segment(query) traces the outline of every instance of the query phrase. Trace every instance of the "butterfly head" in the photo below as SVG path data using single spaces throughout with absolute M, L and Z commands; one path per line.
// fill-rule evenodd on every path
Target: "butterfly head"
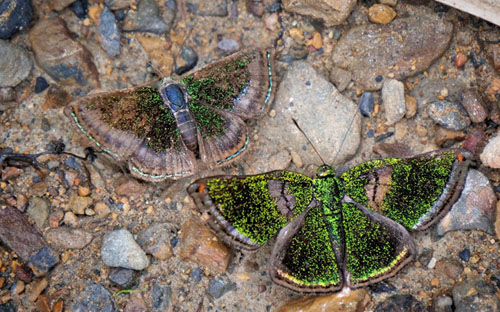
M 316 172 L 316 176 L 319 177 L 335 176 L 335 170 L 331 167 L 328 165 L 324 164 L 319 167 L 318 168 Z

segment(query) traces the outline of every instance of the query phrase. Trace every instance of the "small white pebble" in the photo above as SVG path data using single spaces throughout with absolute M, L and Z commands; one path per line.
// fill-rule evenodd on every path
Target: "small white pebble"
M 429 270 L 430 269 L 433 269 L 435 267 L 437 260 L 437 259 L 433 257 L 429 262 L 427 266 Z

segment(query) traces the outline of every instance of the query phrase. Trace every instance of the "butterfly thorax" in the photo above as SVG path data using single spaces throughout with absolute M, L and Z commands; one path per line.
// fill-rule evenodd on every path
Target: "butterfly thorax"
M 164 81 L 161 86 L 160 93 L 167 109 L 171 111 L 174 116 L 178 128 L 181 135 L 182 140 L 191 151 L 196 152 L 198 147 L 196 126 L 190 114 L 187 103 L 188 103 L 187 95 L 182 86 L 168 81 Z

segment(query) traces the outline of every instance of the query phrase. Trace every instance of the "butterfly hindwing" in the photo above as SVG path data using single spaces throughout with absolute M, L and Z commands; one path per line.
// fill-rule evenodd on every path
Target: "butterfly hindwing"
M 207 224 L 227 243 L 243 250 L 255 250 L 264 244 L 292 219 L 305 210 L 312 200 L 312 179 L 298 173 L 283 171 L 276 171 L 263 174 L 248 176 L 221 176 L 199 179 L 188 187 L 188 192 L 194 200 L 198 209 L 203 213 L 208 213 L 209 217 Z
M 172 113 L 163 106 L 163 100 L 155 87 L 137 87 L 109 93 L 98 94 L 86 97 L 69 105 L 64 111 L 75 121 L 79 129 L 100 148 L 118 161 L 129 161 L 129 166 L 133 175 L 146 180 L 162 180 L 168 177 L 179 177 L 192 174 L 196 167 L 194 155 L 188 150 L 182 141 Z
M 357 202 L 403 225 L 408 229 L 419 230 L 427 228 L 445 214 L 458 197 L 463 186 L 466 173 L 471 153 L 461 150 L 448 149 L 420 155 L 408 158 L 392 158 L 370 161 L 350 169 L 341 176 L 345 186 L 345 193 Z
M 414 244 L 412 239 L 407 230 L 401 225 L 371 210 L 364 207 L 360 204 L 349 199 L 343 202 L 342 215 L 343 228 L 345 237 L 345 250 L 344 267 L 346 279 L 346 283 L 352 288 L 362 287 L 380 281 L 393 275 L 412 259 L 415 252 Z

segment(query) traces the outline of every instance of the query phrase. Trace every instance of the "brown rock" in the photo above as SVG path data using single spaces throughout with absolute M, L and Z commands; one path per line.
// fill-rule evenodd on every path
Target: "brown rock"
M 405 117 L 406 118 L 408 119 L 414 117 L 416 113 L 418 108 L 417 103 L 417 101 L 415 97 L 409 95 L 405 95 L 406 112 Z
M 107 204 L 103 202 L 98 202 L 97 204 L 96 202 L 94 209 L 96 213 L 99 218 L 106 218 L 111 212 L 111 211 Z
M 227 267 L 232 256 L 230 249 L 225 246 L 206 226 L 202 225 L 198 219 L 193 216 L 182 225 L 181 233 L 180 252 L 180 257 L 194 262 L 202 266 L 206 267 L 211 271 L 222 273 L 226 271 Z
M 32 286 L 31 290 L 28 294 L 27 298 L 32 302 L 34 302 L 48 285 L 48 281 L 46 277 L 44 277 L 40 279 L 31 284 Z
M 114 186 L 115 191 L 117 195 L 123 196 L 136 197 L 136 198 L 141 196 L 142 195 L 144 191 L 144 187 L 141 183 L 134 179 L 130 179 L 124 176 L 121 177 L 115 181 Z
M 466 55 L 462 53 L 458 53 L 455 58 L 455 63 L 456 67 L 460 68 L 463 67 L 467 60 L 468 59 Z
M 105 3 L 111 10 L 115 10 L 124 9 L 137 4 L 137 0 L 106 0 Z
M 321 312 L 325 311 L 334 312 L 348 312 L 365 311 L 365 309 L 370 300 L 370 297 L 368 291 L 364 289 L 359 289 L 355 290 L 352 290 L 346 293 L 342 292 L 325 296 L 306 296 L 291 300 L 287 302 L 274 311 L 277 312 Z
M 144 312 L 148 311 L 148 310 L 144 301 L 141 295 L 137 293 L 132 293 L 130 297 L 130 299 L 126 304 L 124 311 L 125 312 Z
M 74 213 L 70 211 L 66 212 L 63 219 L 63 223 L 72 227 L 77 227 L 78 225 L 78 219 Z
M 79 186 L 78 191 L 79 196 L 88 196 L 90 193 L 91 192 L 89 187 L 81 186 Z
M 58 17 L 52 19 L 42 19 L 30 30 L 29 37 L 38 65 L 44 69 L 51 77 L 63 85 L 78 86 L 89 86 L 93 88 L 99 88 L 98 72 L 92 60 L 92 56 L 86 48 L 74 39 L 68 30 L 64 21 Z
M 58 300 L 53 306 L 52 312 L 62 312 L 63 310 L 63 304 L 64 302 L 62 300 Z
M 13 179 L 19 176 L 23 173 L 23 170 L 19 168 L 15 167 L 5 167 L 1 172 L 1 180 L 5 181 Z
M 345 90 L 348 86 L 351 81 L 351 76 L 352 78 L 351 72 L 348 71 L 338 67 L 333 67 L 330 71 L 330 75 L 329 77 L 331 82 L 335 84 L 336 88 L 341 92 Z
M 47 183 L 43 181 L 41 181 L 33 184 L 30 189 L 32 195 L 38 196 L 40 197 L 46 195 L 47 189 Z
M 49 226 L 52 228 L 58 227 L 60 223 L 64 216 L 64 212 L 62 209 L 58 209 L 54 211 L 49 215 Z
M 264 5 L 263 1 L 255 0 L 245 0 L 247 12 L 248 12 L 255 16 L 261 17 L 264 13 Z
M 172 74 L 174 67 L 174 59 L 170 50 L 171 46 L 171 43 L 165 41 L 156 36 L 149 36 L 136 34 L 135 36 L 148 55 L 153 65 L 156 69 L 160 71 L 163 76 L 168 76 Z
M 397 15 L 395 11 L 390 7 L 386 5 L 380 4 L 373 4 L 375 5 L 371 6 L 368 12 L 368 15 L 371 22 L 381 24 L 387 24 L 391 22 L 396 16 Z
M 73 193 L 70 197 L 69 200 L 68 205 L 72 212 L 76 214 L 85 214 L 85 209 L 87 209 L 92 203 L 92 198 L 88 197 L 79 196 Z
M 324 20 L 326 25 L 329 26 L 342 24 L 350 14 L 356 4 L 356 0 L 283 0 L 282 3 L 285 10 L 303 15 L 310 16 L 314 18 L 320 18 Z
M 495 230 L 496 233 L 497 239 L 500 239 L 500 201 L 498 201 L 497 204 L 496 213 Z
M 52 10 L 59 11 L 63 10 L 65 8 L 74 2 L 74 0 L 54 0 L 49 2 L 50 3 L 50 7 Z
M 37 311 L 42 312 L 51 312 L 50 303 L 49 305 L 49 300 L 46 296 L 42 295 L 39 295 L 36 302 L 37 310 Z
M 88 245 L 92 241 L 93 237 L 92 234 L 81 229 L 73 229 L 65 227 L 57 227 L 59 228 L 50 229 L 45 233 L 45 237 L 48 243 L 52 246 L 63 249 L 81 249 Z
M 456 280 L 462 272 L 463 270 L 463 265 L 459 262 L 457 260 L 444 258 L 439 260 L 438 260 L 435 267 L 435 272 L 440 275 L 444 275 L 453 280 Z
M 494 46 L 492 54 L 493 65 L 496 70 L 499 71 L 500 71 L 500 48 L 497 44 L 496 46 Z
M 397 19 L 388 25 L 368 24 L 355 27 L 348 31 L 339 41 L 332 55 L 334 65 L 350 71 L 353 75 L 353 80 L 357 82 L 359 88 L 365 90 L 379 90 L 386 79 L 394 78 L 401 81 L 427 69 L 433 61 L 441 55 L 447 47 L 452 35 L 453 25 L 437 15 L 430 13 L 419 18 L 412 17 Z
M 44 104 L 42 105 L 42 109 L 45 110 L 56 108 L 59 108 L 64 106 L 71 102 L 72 98 L 65 90 L 58 85 L 56 84 L 51 84 L 47 91 Z
M 467 112 L 472 122 L 477 123 L 481 123 L 487 118 L 488 114 L 485 106 L 479 94 L 474 90 L 466 90 L 461 96 L 461 103 Z
M 435 141 L 438 146 L 442 146 L 446 143 L 450 141 L 459 141 L 464 139 L 466 134 L 462 131 L 456 131 L 437 126 L 436 129 L 435 137 Z
M 319 32 L 315 32 L 311 41 L 311 45 L 317 50 L 322 48 L 323 47 L 323 43 L 321 35 Z

